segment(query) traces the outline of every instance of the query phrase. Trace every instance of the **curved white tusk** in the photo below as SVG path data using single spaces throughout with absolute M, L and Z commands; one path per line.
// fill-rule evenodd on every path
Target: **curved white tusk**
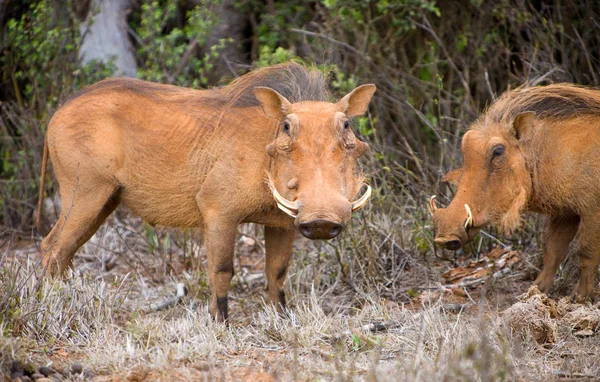
M 367 189 L 363 196 L 357 200 L 353 202 L 352 203 L 352 210 L 353 212 L 358 210 L 366 205 L 367 202 L 371 195 L 372 191 L 371 187 L 367 184 Z
M 297 212 L 295 212 L 287 208 L 281 204 L 279 203 L 277 203 L 277 205 L 279 209 L 287 214 L 292 217 L 295 218 L 297 217 Z
M 464 205 L 468 215 L 468 217 L 465 223 L 465 229 L 468 229 L 473 223 L 473 216 L 470 208 L 468 204 L 466 204 Z
M 299 207 L 299 203 L 296 201 L 292 202 L 283 197 L 277 190 L 271 178 L 269 176 L 269 186 L 275 199 L 277 203 L 278 208 L 287 214 L 294 218 L 296 218 Z
M 436 204 L 435 200 L 437 196 L 436 195 L 432 195 L 430 198 L 429 202 L 430 212 L 431 213 L 433 214 L 438 208 Z
M 273 195 L 276 200 L 278 204 L 280 204 L 290 210 L 298 212 L 297 211 L 299 206 L 298 207 L 298 202 L 296 201 L 293 202 L 286 199 L 280 194 L 279 193 L 275 187 L 274 185 L 272 188 Z

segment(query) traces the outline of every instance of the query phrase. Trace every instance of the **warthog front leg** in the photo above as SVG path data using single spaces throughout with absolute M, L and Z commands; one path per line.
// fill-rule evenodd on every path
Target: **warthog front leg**
M 208 261 L 208 266 L 209 280 L 211 288 L 211 299 L 209 309 L 212 316 L 219 322 L 225 322 L 228 318 L 228 292 L 234 271 L 234 264 L 233 259 L 237 224 L 230 221 L 222 221 L 218 219 L 210 219 L 205 226 L 205 230 L 204 235 Z
M 269 227 L 265 227 L 266 266 L 265 271 L 268 283 L 268 292 L 269 300 L 276 308 L 280 313 L 285 307 L 285 296 L 283 288 L 283 284 L 286 276 L 290 258 L 293 252 L 293 244 L 295 236 L 295 231 L 288 229 L 281 229 Z
M 582 217 L 582 224 L 580 236 L 580 267 L 581 273 L 579 281 L 575 291 L 575 298 L 580 301 L 587 300 L 593 297 L 593 290 L 596 280 L 596 276 L 600 262 L 600 221 L 598 215 L 594 216 L 589 216 Z
M 576 233 L 579 225 L 580 220 L 578 216 L 570 216 L 566 217 L 562 216 L 556 217 L 549 216 L 546 223 L 545 238 L 545 247 L 543 261 L 543 267 L 541 272 L 535 281 L 535 283 L 543 293 L 548 293 L 552 287 L 556 273 L 560 265 L 567 255 L 569 245 Z

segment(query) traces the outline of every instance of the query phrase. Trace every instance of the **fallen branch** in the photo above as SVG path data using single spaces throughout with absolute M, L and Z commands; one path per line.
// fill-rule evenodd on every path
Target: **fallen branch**
M 472 287 L 476 286 L 485 282 L 491 277 L 494 279 L 498 279 L 507 274 L 512 270 L 505 268 L 501 270 L 494 273 L 490 276 L 490 275 L 479 278 L 466 278 L 458 284 L 444 284 L 436 289 L 451 289 Z
M 146 313 L 151 313 L 163 310 L 174 306 L 178 304 L 187 293 L 187 289 L 183 283 L 177 283 L 177 293 L 175 297 L 170 298 L 166 300 L 161 303 L 157 303 L 151 304 L 148 310 L 146 310 Z
M 477 261 L 471 261 L 466 266 L 456 267 L 442 274 L 442 278 L 449 284 L 443 287 L 452 288 L 472 286 L 482 283 L 490 277 L 497 278 L 501 277 L 511 271 L 511 267 L 522 260 L 518 251 L 511 251 L 504 248 L 496 248 L 481 259 Z
M 577 378 L 595 380 L 597 377 L 597 375 L 588 374 L 575 372 L 566 372 L 560 371 L 554 374 L 560 378 Z
M 346 336 L 352 336 L 353 334 L 357 334 L 357 332 L 366 333 L 372 333 L 386 331 L 400 326 L 400 323 L 396 321 L 387 321 L 385 322 L 373 322 L 362 326 L 357 328 L 353 328 L 349 330 L 343 331 L 340 335 L 336 336 L 338 340 L 339 339 Z

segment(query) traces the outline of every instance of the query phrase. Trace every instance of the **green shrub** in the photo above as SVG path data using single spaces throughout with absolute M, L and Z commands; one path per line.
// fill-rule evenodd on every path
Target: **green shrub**
M 0 57 L 0 71 L 3 83 L 13 84 L 9 89 L 4 89 L 4 96 L 11 101 L 0 104 L 0 137 L 2 144 L 0 148 L 0 221 L 10 228 L 23 229 L 30 227 L 32 221 L 31 216 L 37 198 L 44 130 L 56 107 L 77 89 L 111 75 L 114 67 L 111 63 L 103 64 L 92 62 L 81 68 L 78 59 L 78 49 L 81 38 L 77 19 L 65 9 L 71 9 L 70 4 L 64 8 L 52 1 L 33 2 L 21 17 L 8 20 L 1 43 L 3 53 Z
M 207 74 L 212 70 L 214 61 L 228 40 L 221 40 L 215 45 L 207 47 L 205 45 L 211 31 L 219 21 L 214 10 L 219 3 L 219 0 L 204 0 L 186 14 L 186 21 L 182 27 L 175 26 L 169 29 L 166 27 L 173 22 L 177 14 L 177 1 L 170 1 L 164 6 L 157 1 L 142 4 L 139 25 L 135 31 L 139 37 L 137 55 L 140 65 L 138 72 L 139 78 L 151 81 L 176 84 L 180 86 L 193 87 L 206 86 L 208 82 Z M 202 48 L 202 54 L 196 54 Z

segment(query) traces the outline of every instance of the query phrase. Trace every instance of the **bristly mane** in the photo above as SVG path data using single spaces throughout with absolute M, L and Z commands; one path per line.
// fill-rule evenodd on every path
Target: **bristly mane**
M 240 77 L 228 85 L 219 90 L 229 101 L 227 105 L 237 107 L 246 107 L 259 106 L 259 102 L 253 92 L 254 88 L 259 86 L 268 87 L 276 91 L 285 97 L 292 103 L 304 101 L 329 101 L 330 95 L 327 89 L 327 82 L 324 75 L 316 69 L 309 69 L 303 65 L 294 62 L 290 62 L 273 66 L 253 71 Z
M 225 86 L 199 92 L 192 89 L 154 83 L 128 78 L 112 78 L 101 81 L 80 91 L 70 98 L 69 102 L 88 94 L 113 91 L 120 92 L 127 92 L 159 102 L 170 102 L 179 103 L 184 107 L 192 107 L 198 103 L 219 109 L 223 112 L 232 107 L 250 107 L 259 106 L 259 102 L 254 95 L 253 90 L 259 86 L 272 88 L 293 103 L 303 101 L 329 101 L 330 95 L 327 89 L 327 82 L 324 75 L 316 69 L 310 69 L 300 64 L 293 62 L 286 63 L 255 70 L 242 76 Z
M 537 119 L 564 119 L 582 116 L 600 116 L 600 90 L 569 84 L 554 84 L 545 86 L 529 87 L 522 87 L 506 92 L 492 104 L 486 113 L 481 117 L 476 125 L 484 126 L 493 123 L 503 123 L 510 124 L 518 114 L 525 112 L 534 112 Z

